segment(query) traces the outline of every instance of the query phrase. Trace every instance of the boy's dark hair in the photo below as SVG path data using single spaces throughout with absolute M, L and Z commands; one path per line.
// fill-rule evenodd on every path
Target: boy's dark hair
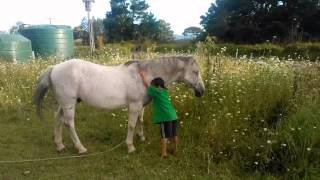
M 162 78 L 158 77 L 154 78 L 151 82 L 151 86 L 152 85 L 156 87 L 160 87 L 164 89 L 166 89 L 166 87 L 164 85 L 164 80 Z

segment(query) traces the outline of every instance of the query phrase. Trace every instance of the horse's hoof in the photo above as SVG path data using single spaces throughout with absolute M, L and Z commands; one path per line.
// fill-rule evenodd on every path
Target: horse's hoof
M 145 137 L 143 136 L 141 136 L 140 139 L 141 142 L 144 142 L 145 141 Z
M 128 146 L 128 153 L 131 154 L 134 152 L 136 151 L 134 150 L 136 150 L 134 146 L 130 146 L 129 148 Z
M 86 153 L 87 151 L 87 149 L 85 148 L 83 148 L 79 150 L 78 154 L 81 155 Z
M 58 146 L 56 147 L 58 148 L 56 148 L 59 153 L 64 151 L 65 150 L 65 146 L 62 144 Z

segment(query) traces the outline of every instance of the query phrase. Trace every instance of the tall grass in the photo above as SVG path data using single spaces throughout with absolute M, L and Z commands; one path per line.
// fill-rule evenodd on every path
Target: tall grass
M 252 59 L 253 58 L 266 57 L 270 58 L 271 57 L 278 57 L 284 60 L 304 61 L 308 60 L 309 61 L 320 61 L 320 44 L 315 42 L 314 43 L 308 42 L 310 43 L 295 43 L 283 45 L 277 44 L 267 43 L 251 45 L 247 45 L 227 43 L 219 44 L 215 43 L 213 38 L 209 38 L 204 42 L 199 42 L 197 45 L 201 51 L 209 52 L 213 55 L 217 55 L 222 54 L 229 56 L 238 58 L 240 57 L 244 57 Z
M 175 164 L 170 172 L 179 178 L 220 178 L 225 179 L 246 178 L 250 179 L 265 178 L 278 178 L 311 179 L 319 178 L 320 140 L 320 115 L 319 111 L 320 103 L 319 99 L 320 83 L 320 64 L 308 62 L 280 61 L 276 58 L 233 58 L 224 56 L 223 51 L 217 55 L 211 55 L 210 50 L 210 45 L 200 47 L 194 55 L 200 64 L 206 88 L 206 95 L 201 98 L 196 98 L 191 91 L 181 84 L 176 84 L 169 87 L 171 98 L 178 112 L 180 126 L 178 131 L 181 138 L 181 154 L 176 161 L 167 160 Z M 0 136 L 5 137 L 7 133 L 12 133 L 13 137 L 0 139 L 8 147 L 0 155 L 1 159 L 9 154 L 17 158 L 28 157 L 28 153 L 35 152 L 34 146 L 27 145 L 24 149 L 25 154 L 21 153 L 14 153 L 21 142 L 35 143 L 47 155 L 52 155 L 53 148 L 38 140 L 31 142 L 31 139 L 45 139 L 51 143 L 50 135 L 36 128 L 32 129 L 33 134 L 46 134 L 41 138 L 30 134 L 25 138 L 21 134 L 29 132 L 25 126 L 27 121 L 36 121 L 31 102 L 31 98 L 37 77 L 41 71 L 58 62 L 54 60 L 44 61 L 39 60 L 24 64 L 12 64 L 4 62 L 0 62 L 0 111 L 3 117 L 0 123 L 10 125 Z M 99 149 L 99 144 L 110 141 L 114 142 L 115 133 L 119 140 L 125 133 L 127 114 L 127 109 L 121 109 L 108 113 L 80 104 L 77 110 L 77 120 L 80 137 L 89 142 L 92 149 Z M 131 175 L 137 174 L 141 177 L 152 177 L 156 169 L 164 165 L 154 165 L 147 162 L 154 162 L 154 156 L 150 154 L 156 148 L 147 148 L 150 141 L 154 147 L 158 143 L 152 143 L 152 139 L 157 139 L 156 129 L 150 122 L 151 114 L 149 106 L 145 112 L 146 134 L 151 136 L 144 149 L 135 156 L 129 156 L 127 160 L 120 157 L 125 156 L 125 150 L 113 153 L 114 159 L 106 158 L 114 166 L 109 168 L 115 172 L 120 172 L 115 167 L 122 167 L 128 170 L 132 168 L 127 162 L 139 167 L 143 170 L 135 170 Z M 131 59 L 131 54 L 126 47 L 107 47 L 99 51 L 93 58 L 84 53 L 84 47 L 76 53 L 78 57 L 88 59 L 94 62 L 107 65 L 115 65 L 123 63 Z M 53 119 L 52 115 L 56 104 L 50 93 L 45 103 L 47 119 Z M 93 170 L 93 168 L 106 169 L 105 161 L 100 160 L 92 168 L 86 166 L 89 170 L 96 173 L 97 178 L 106 172 Z M 138 55 L 140 59 L 169 55 L 149 52 Z M 146 158 L 146 164 L 141 164 L 139 158 Z M 73 170 L 75 174 L 86 174 L 85 172 Z M 69 168 L 62 163 L 58 163 L 61 168 Z M 112 129 L 109 133 L 105 133 L 105 127 Z M 153 157 L 151 160 L 145 157 L 148 153 Z M 11 131 L 22 131 L 15 135 Z M 118 173 L 115 178 L 124 176 Z M 68 164 L 75 166 L 77 162 Z M 12 168 L 9 172 L 16 173 Z M 174 171 L 184 171 L 179 174 Z M 104 119 L 111 120 L 107 123 Z M 52 169 L 49 173 L 56 172 Z M 129 177 L 131 171 L 127 172 Z

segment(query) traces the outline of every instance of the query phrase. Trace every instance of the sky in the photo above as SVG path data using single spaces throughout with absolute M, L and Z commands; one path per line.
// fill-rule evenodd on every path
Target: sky
M 78 26 L 80 23 L 82 18 L 87 15 L 82 0 L 9 0 L 7 1 L 3 0 L 0 4 L 0 31 L 8 31 L 17 21 L 21 21 L 27 24 L 49 24 L 50 20 L 52 24 L 61 25 L 68 25 L 72 27 Z M 171 24 L 171 27 L 175 34 L 182 34 L 184 29 L 190 26 L 200 26 L 200 16 L 205 14 L 210 6 L 215 0 L 146 0 L 150 7 L 149 11 L 154 13 L 157 19 L 162 19 Z M 106 11 L 110 11 L 110 7 L 109 0 L 95 0 L 92 9 L 92 15 L 96 18 L 105 18 Z

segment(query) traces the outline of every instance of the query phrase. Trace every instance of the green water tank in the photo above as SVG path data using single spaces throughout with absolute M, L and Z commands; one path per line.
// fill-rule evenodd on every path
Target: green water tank
M 67 59 L 73 57 L 74 53 L 74 44 L 73 33 L 72 29 L 68 26 L 58 25 L 35 25 L 33 26 L 29 26 L 25 27 L 19 31 L 22 35 L 31 40 L 32 45 L 32 49 L 37 57 L 56 57 L 60 59 Z
M 0 34 L 0 59 L 13 62 L 25 62 L 33 58 L 33 54 L 31 45 L 31 41 L 24 37 L 18 34 Z

